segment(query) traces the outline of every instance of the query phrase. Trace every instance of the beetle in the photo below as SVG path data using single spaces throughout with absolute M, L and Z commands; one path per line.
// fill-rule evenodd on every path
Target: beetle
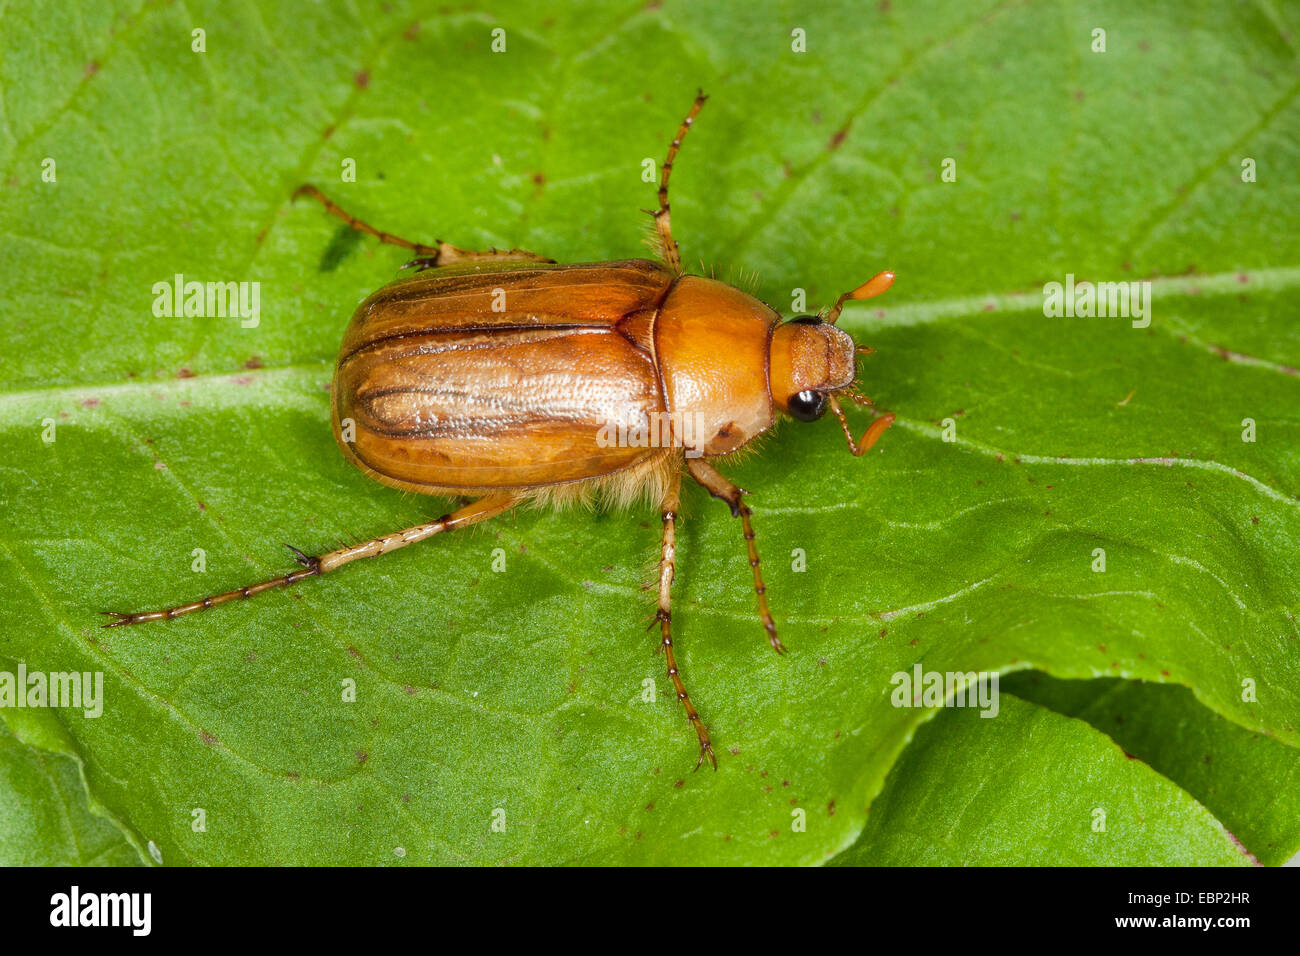
M 331 426 L 342 454 L 369 476 L 386 485 L 414 492 L 475 500 L 430 522 L 313 557 L 289 545 L 301 569 L 258 583 L 153 612 L 109 612 L 107 628 L 172 618 L 296 583 L 499 515 L 529 500 L 554 505 L 595 495 L 617 505 L 648 497 L 660 505 L 662 528 L 656 614 L 669 678 L 697 735 L 700 765 L 717 762 L 706 726 L 688 695 L 674 653 L 670 591 L 675 575 L 677 522 L 683 471 L 728 506 L 743 532 L 760 619 L 774 651 L 784 653 L 768 603 L 746 493 L 711 463 L 735 454 L 773 426 L 780 415 L 811 423 L 832 410 L 855 457 L 871 448 L 895 416 L 881 413 L 855 442 L 839 398 L 872 405 L 857 389 L 857 354 L 872 354 L 835 325 L 847 300 L 875 297 L 893 284 L 893 272 L 881 272 L 821 313 L 783 320 L 773 308 L 724 282 L 685 273 L 670 224 L 669 181 L 678 150 L 708 97 L 700 91 L 672 141 L 660 171 L 657 210 L 644 210 L 653 217 L 660 259 L 562 265 L 529 250 L 462 250 L 442 241 L 420 244 L 378 230 L 341 209 L 314 186 L 304 184 L 293 196 L 312 198 L 354 229 L 416 253 L 409 272 L 363 300 L 345 331 L 331 386 Z

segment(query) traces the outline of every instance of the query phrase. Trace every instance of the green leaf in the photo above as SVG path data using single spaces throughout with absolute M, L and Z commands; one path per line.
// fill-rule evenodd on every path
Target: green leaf
M 22 744 L 6 727 L 0 724 L 0 838 L 5 865 L 41 866 L 64 865 L 99 866 L 139 866 L 143 859 L 114 822 L 93 814 L 75 761 L 68 756 L 53 754 Z
M 1300 751 L 1259 734 L 1250 733 L 1199 706 L 1186 688 L 1111 680 L 1059 681 L 1038 673 L 1015 674 L 1001 684 L 1003 690 L 1087 722 L 1114 739 L 1128 755 L 1141 760 L 1184 789 L 1218 817 L 1239 842 L 1267 866 L 1285 863 L 1300 849 Z
M 893 769 L 884 789 L 873 803 L 865 829 L 853 849 L 835 858 L 838 865 L 1250 865 L 1212 814 L 1183 791 L 1139 761 L 1128 758 L 1110 739 L 1081 720 L 1072 719 L 1004 693 L 997 719 L 982 719 L 978 710 L 951 708 L 925 726 Z
M 1290 749 L 1299 745 L 1300 410 L 1300 196 L 1295 12 L 1270 5 L 1180 4 L 1179 9 L 940 2 L 909 10 L 831 3 L 794 15 L 780 5 L 585 4 L 546 14 L 520 2 L 483 12 L 401 1 L 381 4 L 27 4 L 5 11 L 0 38 L 0 431 L 7 454 L 0 466 L 0 657 L 10 669 L 104 672 L 104 715 L 48 710 L 35 745 L 81 764 L 89 799 L 167 863 L 822 862 L 855 843 L 891 767 L 932 711 L 890 704 L 895 673 L 1040 669 L 1062 678 L 1119 677 L 1186 686 L 1202 707 Z M 526 511 L 277 593 L 170 622 L 103 632 L 98 610 L 163 607 L 293 569 L 284 541 L 311 553 L 425 521 L 447 505 L 382 488 L 343 462 L 330 435 L 327 388 L 341 331 L 356 301 L 395 275 L 401 251 L 344 237 L 317 206 L 288 198 L 308 180 L 378 227 L 419 240 L 534 249 L 568 262 L 644 255 L 642 159 L 659 161 L 698 85 L 712 95 L 674 167 L 672 221 L 686 261 L 739 277 L 788 315 L 796 287 L 814 309 L 886 266 L 901 277 L 879 308 L 850 305 L 842 324 L 879 353 L 861 361 L 865 391 L 900 418 L 865 460 L 848 457 L 833 421 L 782 428 L 727 474 L 749 490 L 770 597 L 790 653 L 778 660 L 758 625 L 738 523 L 698 488 L 686 492 L 673 608 L 680 667 L 719 749 L 720 770 L 691 773 L 697 749 L 647 632 L 659 526 L 656 512 Z M 1153 279 L 1152 323 L 1045 316 L 1041 288 L 1070 273 L 1081 280 Z M 260 281 L 261 321 L 156 316 L 154 285 L 179 274 L 200 281 Z M 1075 732 L 1049 735 L 1102 782 L 1114 754 Z M 1219 862 L 1218 843 L 1166 846 L 1166 861 Z M 1185 797 L 1146 781 L 1143 798 L 1182 814 Z M 1024 792 L 1001 780 L 989 794 L 1003 812 L 1022 804 Z M 1037 794 L 1074 808 L 1069 774 Z M 1090 51 L 1094 28 L 1107 29 L 1107 53 Z M 957 159 L 957 182 L 939 179 L 944 158 Z M 806 30 L 807 53 L 791 52 L 792 29 Z M 506 29 L 507 52 L 490 52 L 495 27 Z M 1241 181 L 1245 157 L 1257 161 L 1258 182 Z M 339 182 L 345 159 L 356 160 L 357 182 Z

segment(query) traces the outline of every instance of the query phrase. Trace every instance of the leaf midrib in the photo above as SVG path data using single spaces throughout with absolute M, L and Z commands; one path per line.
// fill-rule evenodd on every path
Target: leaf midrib
M 27 417 L 19 419 L 6 413 L 9 408 L 37 401 L 47 404 L 54 401 L 151 391 L 175 392 L 226 384 L 233 377 L 245 375 L 259 380 L 280 372 L 332 372 L 332 362 L 323 360 L 316 362 L 299 362 L 249 369 L 242 367 L 173 379 L 143 379 L 126 382 L 73 383 L 0 391 L 0 423 L 30 423 Z M 1015 291 L 939 299 L 876 309 L 870 318 L 861 309 L 856 316 L 850 303 L 839 325 L 847 330 L 866 332 L 870 328 L 919 326 L 956 318 L 977 319 L 1042 310 L 1042 291 Z M 1300 290 L 1300 267 L 1279 267 L 1211 274 L 1115 280 L 1078 278 L 1074 282 L 1143 281 L 1152 283 L 1152 296 L 1169 295 L 1204 298 L 1240 294 L 1244 285 L 1255 291 Z M 1225 354 L 1213 344 L 1187 335 L 1185 330 L 1169 328 L 1153 317 L 1150 327 L 1186 338 L 1198 347 L 1228 361 L 1265 369 L 1294 378 L 1298 371 L 1287 364 L 1230 350 Z M 1079 318 L 1073 321 L 1125 321 L 1121 319 Z

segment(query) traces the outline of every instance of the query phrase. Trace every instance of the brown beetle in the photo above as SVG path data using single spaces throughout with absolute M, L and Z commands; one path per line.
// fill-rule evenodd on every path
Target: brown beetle
M 668 183 L 677 150 L 707 98 L 700 93 L 682 124 L 662 166 L 654 219 L 663 263 L 645 260 L 565 265 L 524 250 L 469 252 L 442 242 L 424 246 L 381 232 L 341 210 L 312 185 L 299 188 L 354 228 L 415 252 L 414 271 L 363 300 L 344 335 L 332 387 L 332 427 L 347 459 L 383 484 L 420 493 L 478 499 L 433 521 L 314 557 L 292 548 L 302 569 L 273 579 L 163 610 L 134 613 L 111 612 L 110 627 L 171 618 L 304 580 L 503 513 L 529 499 L 558 503 L 595 494 L 618 505 L 646 497 L 660 503 L 663 526 L 657 616 L 669 676 L 699 739 L 699 764 L 716 760 L 705 725 L 691 702 L 676 664 L 671 633 L 670 590 L 675 570 L 675 541 L 682 469 L 740 518 L 761 619 L 774 650 L 784 651 L 768 606 L 745 493 L 709 462 L 736 452 L 775 424 L 777 413 L 810 422 L 833 410 L 854 456 L 865 453 L 894 419 L 881 414 L 855 443 L 837 396 L 870 405 L 856 389 L 856 353 L 871 354 L 834 325 L 846 300 L 877 296 L 893 282 L 888 271 L 843 296 L 821 316 L 802 316 L 784 322 L 772 308 L 729 284 L 684 273 L 670 226 Z

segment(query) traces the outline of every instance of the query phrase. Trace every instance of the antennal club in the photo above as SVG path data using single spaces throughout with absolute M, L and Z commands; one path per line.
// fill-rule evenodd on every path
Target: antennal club
M 826 316 L 825 321 L 833 325 L 840 316 L 845 301 L 850 299 L 857 300 L 867 299 L 880 295 L 889 289 L 894 282 L 895 276 L 894 272 L 887 271 L 879 273 L 862 285 L 852 291 L 842 294 Z
M 887 413 L 879 417 L 872 423 L 859 441 L 855 442 L 846 417 L 840 404 L 834 395 L 827 395 L 828 403 L 839 422 L 843 431 L 850 451 L 855 457 L 859 457 L 866 453 L 879 439 L 883 433 L 895 420 L 895 416 L 891 413 Z

